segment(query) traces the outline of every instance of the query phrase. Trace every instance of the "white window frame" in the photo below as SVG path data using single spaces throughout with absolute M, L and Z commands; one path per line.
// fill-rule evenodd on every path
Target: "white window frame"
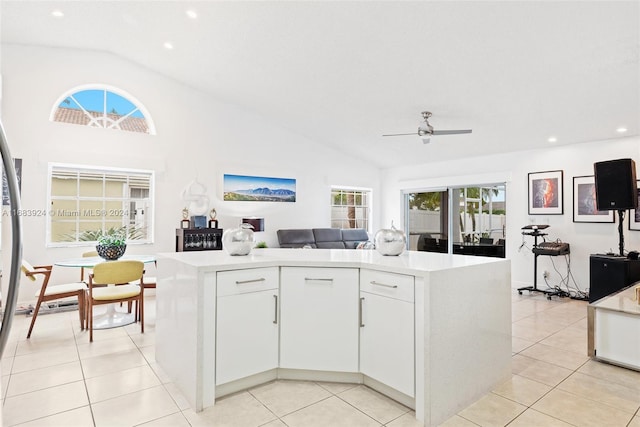
M 333 207 L 336 206 L 333 202 L 333 197 L 334 191 L 349 191 L 367 193 L 367 198 L 368 202 L 366 206 L 367 210 L 367 225 L 365 229 L 368 233 L 372 233 L 372 226 L 373 220 L 372 216 L 373 196 L 373 189 L 366 187 L 349 186 L 337 185 L 332 185 L 330 191 L 330 224 L 333 224 L 334 219 L 333 216 Z
M 130 94 L 116 87 L 102 84 L 85 84 L 70 89 L 59 97 L 54 104 L 50 114 L 50 121 L 54 122 L 56 112 L 61 102 L 79 92 L 90 90 L 99 90 L 107 92 L 111 92 L 124 98 L 134 105 L 137 109 L 143 115 L 148 127 L 148 135 L 156 135 L 156 128 L 149 112 L 142 103 Z M 85 114 L 90 118 L 89 127 L 96 119 L 89 114 L 79 102 L 74 97 L 74 100 Z M 120 129 L 117 125 L 106 126 L 106 120 L 104 129 Z M 121 117 L 120 122 L 137 110 L 135 110 Z M 107 113 L 105 104 L 103 111 L 103 117 L 106 117 Z M 136 133 L 143 133 L 141 132 L 133 132 Z
M 89 241 L 52 241 L 52 218 L 60 215 L 51 208 L 54 197 L 52 197 L 52 178 L 54 171 L 66 171 L 78 173 L 115 174 L 119 174 L 129 177 L 144 176 L 149 178 L 149 193 L 148 200 L 151 213 L 146 212 L 147 220 L 147 231 L 145 239 L 127 240 L 127 244 L 150 244 L 154 243 L 155 212 L 155 172 L 151 170 L 134 169 L 72 164 L 60 163 L 48 163 L 47 186 L 47 205 L 50 209 L 47 212 L 46 229 L 46 247 L 67 247 L 88 246 L 95 242 Z M 67 200 L 75 200 L 79 205 L 80 200 L 109 201 L 109 197 L 91 197 L 83 198 L 78 195 L 74 196 L 68 196 Z M 80 222 L 79 216 L 69 212 L 70 220 L 76 220 L 76 231 L 78 230 Z M 116 199 L 130 202 L 138 199 L 132 199 L 125 197 Z M 101 218 L 104 223 L 106 217 L 102 216 Z M 62 200 L 66 198 L 58 198 Z

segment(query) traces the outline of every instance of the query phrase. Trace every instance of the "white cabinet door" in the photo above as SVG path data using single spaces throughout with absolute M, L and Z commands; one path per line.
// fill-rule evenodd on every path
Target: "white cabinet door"
M 281 271 L 281 291 L 282 305 L 281 312 L 280 367 L 285 368 L 348 372 L 358 372 L 358 310 L 359 278 L 358 269 L 329 268 L 283 267 Z
M 595 309 L 595 339 L 596 357 L 602 359 L 625 366 L 640 369 L 640 315 L 604 309 Z
M 278 367 L 278 268 L 271 269 L 257 269 L 218 273 L 218 285 L 219 295 L 217 299 L 216 349 L 216 385 L 222 384 Z
M 413 277 L 388 273 L 380 274 L 363 270 L 361 274 L 361 289 L 371 290 L 371 292 L 360 291 L 361 322 L 360 333 L 360 372 L 393 388 L 411 397 L 415 396 L 414 375 L 414 328 Z M 403 299 L 392 298 L 395 294 Z

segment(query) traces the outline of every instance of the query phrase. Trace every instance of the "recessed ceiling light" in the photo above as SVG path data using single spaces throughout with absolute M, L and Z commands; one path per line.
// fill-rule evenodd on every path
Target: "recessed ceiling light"
M 198 15 L 196 11 L 191 9 L 187 10 L 185 11 L 187 12 L 185 12 L 188 17 L 192 19 L 197 19 Z
M 58 18 L 64 17 L 64 13 L 60 10 L 56 9 L 57 10 L 53 10 L 51 13 L 52 16 Z
M 169 42 L 165 42 L 163 45 L 164 48 L 168 50 L 172 50 L 174 48 L 173 44 Z
M 553 143 L 557 142 L 557 138 L 553 136 L 548 138 L 548 142 Z
M 624 127 L 620 127 L 615 130 L 619 133 L 623 133 L 627 132 L 628 129 Z

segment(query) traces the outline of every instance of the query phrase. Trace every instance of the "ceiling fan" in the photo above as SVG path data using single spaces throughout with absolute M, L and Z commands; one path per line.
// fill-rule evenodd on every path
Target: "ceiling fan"
M 416 135 L 420 136 L 420 137 L 425 144 L 429 143 L 431 135 L 442 135 L 465 134 L 472 133 L 472 129 L 456 130 L 436 130 L 429 124 L 428 119 L 432 116 L 432 112 L 424 111 L 420 114 L 422 114 L 424 122 L 419 125 L 417 132 L 396 134 L 385 134 L 381 136 L 397 136 Z

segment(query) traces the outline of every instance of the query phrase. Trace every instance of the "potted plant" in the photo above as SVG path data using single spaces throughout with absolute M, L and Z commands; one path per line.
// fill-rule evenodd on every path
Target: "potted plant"
M 99 256 L 107 260 L 117 260 L 126 252 L 126 238 L 122 233 L 114 232 L 115 233 L 105 234 L 101 233 L 97 240 L 96 250 Z
M 255 248 L 267 248 L 267 245 L 265 241 L 260 241 L 256 243 Z

